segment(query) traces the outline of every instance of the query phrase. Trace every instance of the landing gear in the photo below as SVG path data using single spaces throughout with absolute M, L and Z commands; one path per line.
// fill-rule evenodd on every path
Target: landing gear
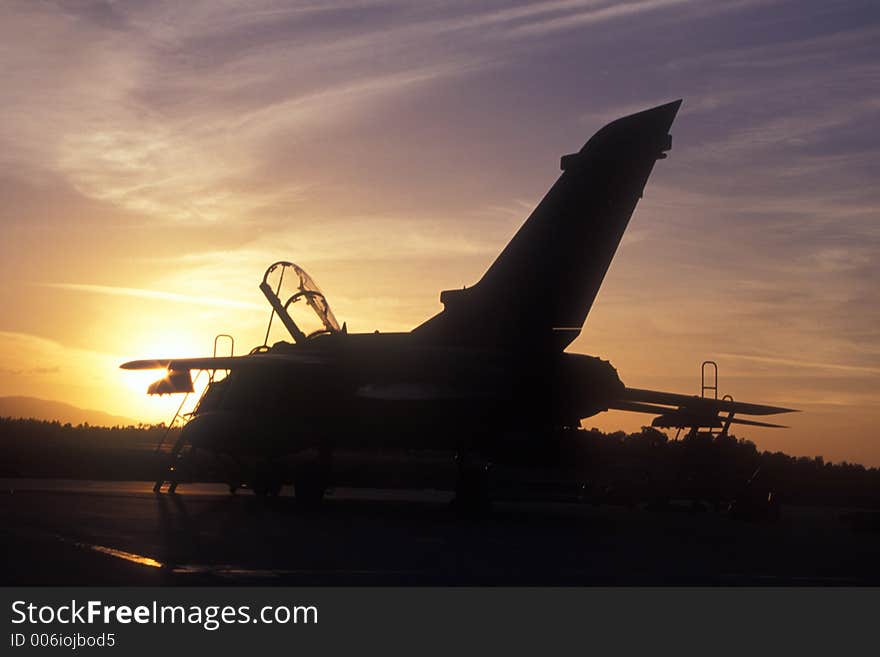
M 329 440 L 322 440 L 319 445 L 317 459 L 300 463 L 294 472 L 294 491 L 297 504 L 305 508 L 312 508 L 320 506 L 331 478 L 334 443 Z
M 452 504 L 457 511 L 468 514 L 478 514 L 486 511 L 491 507 L 490 488 L 490 473 L 491 467 L 489 463 L 465 463 L 463 457 L 457 456 L 458 470 L 455 494 Z
M 261 461 L 256 466 L 253 480 L 250 486 L 257 497 L 277 497 L 280 493 L 283 486 L 283 477 L 279 468 L 273 463 L 266 461 Z
M 318 470 L 312 469 L 302 469 L 296 476 L 294 483 L 294 487 L 295 497 L 297 504 L 307 508 L 312 508 L 318 506 L 322 502 L 326 488 L 326 481 L 323 473 Z
M 279 496 L 281 491 L 282 485 L 279 483 L 254 482 L 252 489 L 257 496 L 262 498 Z

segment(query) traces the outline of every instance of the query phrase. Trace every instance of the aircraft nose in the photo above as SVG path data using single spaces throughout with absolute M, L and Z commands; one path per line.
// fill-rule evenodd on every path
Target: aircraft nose
M 206 449 L 217 449 L 223 445 L 228 444 L 236 434 L 236 420 L 230 413 L 218 411 L 197 414 L 181 430 L 181 438 L 193 446 Z

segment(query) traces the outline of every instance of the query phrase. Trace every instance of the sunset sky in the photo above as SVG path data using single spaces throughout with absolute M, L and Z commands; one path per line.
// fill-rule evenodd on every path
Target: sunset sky
M 210 354 L 215 333 L 233 333 L 240 353 L 262 342 L 269 310 L 257 287 L 266 265 L 283 258 L 299 263 L 312 275 L 349 331 L 408 330 L 439 310 L 439 291 L 475 282 L 559 174 L 559 155 L 577 150 L 602 124 L 622 115 L 682 97 L 669 159 L 658 163 L 581 336 L 568 350 L 610 359 L 627 385 L 699 394 L 699 362 L 710 357 L 720 363 L 720 389 L 739 400 L 790 405 L 804 412 L 784 418 L 791 430 L 739 430 L 761 448 L 880 465 L 880 16 L 877 3 L 649 0 L 557 0 L 529 3 L 418 2 L 355 0 L 303 2 L 11 2 L 0 7 L 0 275 L 0 394 L 54 399 L 147 421 L 169 420 L 178 400 L 149 398 L 143 392 L 156 373 L 122 372 L 117 365 L 132 358 Z M 635 430 L 650 416 L 608 414 L 585 421 L 588 427 Z

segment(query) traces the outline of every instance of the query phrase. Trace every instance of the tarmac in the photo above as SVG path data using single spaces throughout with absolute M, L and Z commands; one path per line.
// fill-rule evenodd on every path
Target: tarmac
M 555 585 L 880 585 L 880 535 L 876 515 L 840 509 L 784 507 L 777 523 L 733 520 L 724 513 L 695 509 L 684 503 L 660 509 L 541 501 L 496 502 L 488 512 L 476 517 L 461 517 L 450 504 L 450 492 L 361 489 L 335 489 L 318 509 L 301 509 L 288 488 L 277 498 L 262 499 L 245 490 L 232 496 L 223 485 L 182 483 L 176 495 L 152 494 L 150 482 L 0 479 L 0 539 L 7 550 L 0 577 L 2 585 Z

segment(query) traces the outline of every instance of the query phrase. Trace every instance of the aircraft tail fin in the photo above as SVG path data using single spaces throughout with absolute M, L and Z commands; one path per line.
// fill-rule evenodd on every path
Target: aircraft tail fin
M 562 351 L 579 333 L 655 163 L 671 148 L 670 128 L 682 101 L 678 100 L 616 120 L 602 128 L 578 152 L 561 157 L 562 174 L 478 283 L 469 288 L 441 292 L 444 310 L 415 329 L 414 333 L 438 343 L 502 348 L 527 347 Z

